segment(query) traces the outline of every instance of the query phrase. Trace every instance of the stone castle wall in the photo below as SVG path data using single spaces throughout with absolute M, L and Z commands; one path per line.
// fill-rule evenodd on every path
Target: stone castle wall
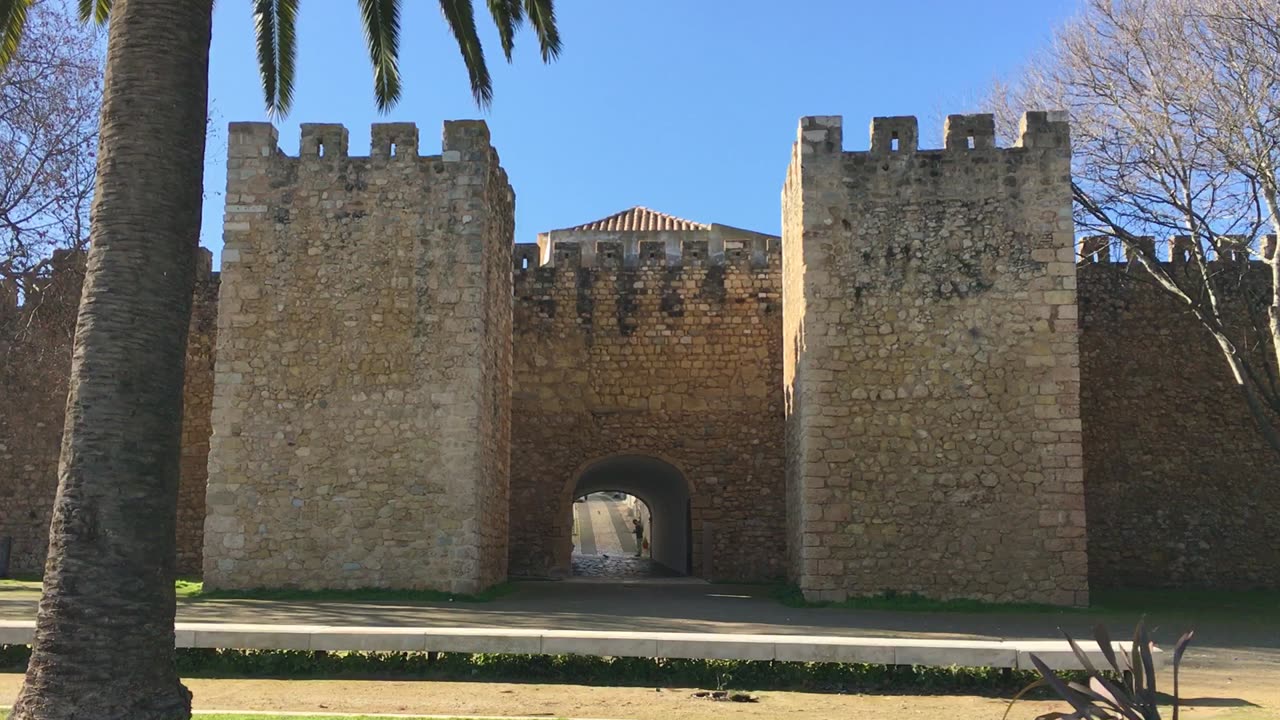
M 677 467 L 691 486 L 692 573 L 715 579 L 758 580 L 781 577 L 785 573 L 782 423 L 779 261 L 776 239 L 749 233 L 735 241 L 713 233 L 606 234 L 574 244 L 558 243 L 549 264 L 539 267 L 537 246 L 517 246 L 515 294 L 514 430 L 512 456 L 512 573 L 537 576 L 565 574 L 569 563 L 572 489 L 583 468 L 592 461 L 627 454 L 657 457 Z
M 13 287 L 0 290 L 0 537 L 12 537 L 11 573 L 39 573 L 44 567 L 50 518 L 57 485 L 57 475 L 76 317 L 84 274 L 84 254 L 57 252 L 50 263 L 51 272 L 33 279 L 32 290 L 20 306 Z M 186 364 L 182 455 L 178 506 L 177 571 L 181 574 L 199 574 L 200 566 L 213 367 L 213 353 L 218 275 L 211 272 L 211 254 L 200 250 Z
M 890 591 L 1002 601 L 1087 602 L 1084 478 L 1081 452 L 1074 251 L 1066 123 L 1036 112 L 1027 116 L 1018 148 L 996 149 L 991 116 L 949 117 L 944 150 L 919 151 L 915 118 L 873 119 L 870 152 L 843 152 L 840 118 L 804 118 L 784 192 L 784 298 L 789 476 L 792 541 L 797 544 L 794 577 L 808 598 L 831 599 Z
M 1238 589 L 1280 586 L 1280 486 L 1275 480 L 1276 459 L 1255 425 L 1214 339 L 1185 308 L 1151 282 L 1143 269 L 1121 263 L 1087 262 L 1079 266 L 1083 437 L 1090 532 L 1090 581 L 1095 587 L 1148 588 L 1179 587 Z M 1245 271 L 1240 290 L 1224 296 L 1229 315 L 1241 313 L 1243 297 L 1263 299 L 1256 308 L 1265 322 L 1265 297 L 1269 287 L 1269 269 L 1256 262 Z M 1238 268 L 1216 267 L 1233 290 Z M 1235 338 L 1245 347 L 1259 340 L 1238 329 Z
M 418 156 L 416 127 L 406 124 L 374 125 L 372 157 L 349 157 L 346 130 L 338 125 L 303 125 L 300 158 L 281 155 L 270 124 L 240 123 L 231 125 L 224 251 L 204 551 L 206 587 L 391 587 L 473 592 L 504 579 L 510 408 L 504 379 L 510 364 L 511 262 L 513 195 L 482 122 L 446 122 L 442 155 Z
M 547 246 L 511 245 L 513 196 L 482 123 L 447 123 L 443 154 L 420 158 L 413 125 L 375 125 L 372 158 L 349 157 L 341 126 L 304 126 L 301 158 L 283 157 L 266 124 L 232 126 L 223 281 L 204 264 L 196 291 L 187 364 L 178 531 L 179 572 L 204 572 L 210 587 L 430 587 L 469 592 L 513 576 L 559 576 L 568 570 L 570 505 L 575 481 L 601 462 L 627 455 L 654 457 L 683 473 L 691 489 L 691 570 L 714 580 L 770 580 L 786 574 L 819 599 L 892 590 L 948 597 L 1081 603 L 1089 587 L 1280 587 L 1280 491 L 1271 479 L 1273 463 L 1210 336 L 1137 270 L 1113 263 L 1073 262 L 1065 127 L 1043 114 L 1031 114 L 1020 148 L 997 149 L 983 116 L 953 117 L 944 150 L 920 151 L 910 118 L 877 119 L 870 152 L 844 153 L 839 118 L 805 119 L 783 190 L 783 241 L 718 226 L 709 231 L 550 234 Z M 14 538 L 13 571 L 36 572 L 42 567 L 56 474 L 82 260 L 61 254 L 21 307 L 11 288 L 0 288 L 0 535 Z

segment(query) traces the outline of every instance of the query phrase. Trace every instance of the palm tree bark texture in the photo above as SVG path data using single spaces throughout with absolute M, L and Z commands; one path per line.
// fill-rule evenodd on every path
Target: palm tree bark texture
M 124 719 L 174 719 L 190 717 L 190 695 L 175 670 L 174 637 L 175 520 L 182 411 L 183 374 L 201 209 L 212 0 L 114 0 L 111 10 L 88 268 L 77 321 L 70 384 L 48 558 L 34 644 L 23 688 L 13 710 L 13 720 Z

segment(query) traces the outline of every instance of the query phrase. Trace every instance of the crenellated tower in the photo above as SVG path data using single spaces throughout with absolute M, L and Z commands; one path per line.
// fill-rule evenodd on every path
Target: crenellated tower
M 920 149 L 915 117 L 874 118 L 868 151 L 844 152 L 841 117 L 802 118 L 783 192 L 783 286 L 789 544 L 792 576 L 809 598 L 828 600 L 885 592 L 1074 604 L 1088 602 L 1069 136 L 1065 116 L 1037 111 L 1023 116 L 1020 141 L 1012 148 L 997 147 L 991 115 L 952 115 L 946 120 L 944 149 Z
M 351 156 L 345 127 L 331 124 L 303 124 L 298 157 L 282 154 L 272 125 L 234 122 L 230 128 L 227 196 L 204 558 L 204 579 L 209 587 L 389 587 L 474 592 L 506 578 L 511 346 L 511 256 L 514 196 L 483 121 L 445 122 L 441 154 L 421 157 L 414 124 L 374 124 L 369 156 Z

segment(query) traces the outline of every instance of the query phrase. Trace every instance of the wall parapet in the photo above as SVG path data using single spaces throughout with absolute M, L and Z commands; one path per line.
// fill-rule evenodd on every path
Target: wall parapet
M 253 159 L 272 158 L 313 161 L 377 159 L 394 162 L 412 159 L 451 162 L 466 160 L 484 160 L 491 149 L 488 128 L 482 120 L 457 120 L 443 122 L 442 152 L 432 155 L 419 155 L 419 128 L 413 122 L 371 123 L 369 155 L 354 155 L 350 154 L 349 131 L 345 125 L 334 123 L 302 123 L 299 128 L 299 153 L 295 157 L 284 153 L 278 146 L 278 130 L 269 122 L 231 122 L 228 128 L 229 158 L 234 159 Z
M 1226 249 L 1210 258 L 1210 264 L 1245 264 L 1261 266 L 1269 260 L 1276 247 L 1276 235 L 1265 235 L 1254 241 L 1242 236 L 1223 236 L 1220 240 L 1226 242 Z M 1105 235 L 1095 235 L 1081 237 L 1077 243 L 1077 265 L 1119 265 L 1136 261 L 1137 257 L 1132 249 L 1113 237 Z M 1154 256 L 1161 265 L 1184 266 L 1190 262 L 1189 254 L 1193 240 L 1190 236 L 1179 235 L 1166 238 L 1150 236 L 1138 236 L 1139 243 Z
M 708 238 L 707 233 L 689 232 L 614 233 L 616 239 L 553 240 L 548 247 L 532 243 L 516 243 L 513 255 L 514 270 L 518 273 L 533 270 L 563 268 L 636 269 L 647 267 L 683 268 L 690 267 L 729 267 L 747 270 L 762 270 L 781 268 L 780 238 L 760 235 L 738 239 Z
M 875 117 L 870 122 L 870 148 L 865 151 L 843 151 L 842 117 L 838 116 L 811 116 L 802 118 L 799 130 L 800 152 L 802 156 L 831 154 L 856 155 L 877 157 L 973 153 L 977 155 L 993 151 L 1051 150 L 1066 153 L 1069 148 L 1069 125 L 1066 113 L 1059 111 L 1031 111 L 1023 114 L 1019 127 L 1019 136 L 1012 147 L 1002 149 L 996 141 L 994 115 L 985 113 L 948 115 L 944 127 L 943 148 L 923 149 L 919 147 L 919 125 L 916 116 Z

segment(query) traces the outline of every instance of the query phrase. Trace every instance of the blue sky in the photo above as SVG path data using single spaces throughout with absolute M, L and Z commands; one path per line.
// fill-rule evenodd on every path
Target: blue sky
M 637 204 L 696 220 L 777 233 L 780 226 L 779 194 L 799 116 L 837 113 L 845 118 L 845 149 L 865 149 L 871 116 L 913 114 L 921 119 L 922 147 L 940 146 L 940 120 L 946 113 L 970 111 L 992 79 L 1010 74 L 1076 6 L 1076 0 L 902 0 L 887 3 L 850 0 L 557 0 L 557 11 L 565 52 L 551 66 L 540 63 L 534 37 L 527 29 L 518 37 L 514 64 L 504 62 L 488 16 L 479 18 L 495 86 L 495 101 L 487 113 L 474 106 L 456 44 L 447 34 L 435 2 L 406 0 L 402 28 L 403 99 L 391 113 L 381 117 L 374 108 L 369 68 L 354 0 L 312 0 L 301 5 L 297 81 L 293 112 L 277 123 L 282 150 L 295 154 L 301 122 L 340 122 L 350 129 L 352 155 L 367 154 L 371 121 L 415 121 L 420 128 L 422 154 L 438 153 L 441 122 L 446 119 L 485 118 L 517 194 L 516 242 L 533 242 L 537 232 L 588 221 Z M 225 179 L 225 125 L 232 120 L 266 120 L 255 66 L 251 14 L 246 0 L 224 0 L 216 5 L 211 64 L 211 110 L 215 133 L 209 144 L 202 243 L 220 253 Z

